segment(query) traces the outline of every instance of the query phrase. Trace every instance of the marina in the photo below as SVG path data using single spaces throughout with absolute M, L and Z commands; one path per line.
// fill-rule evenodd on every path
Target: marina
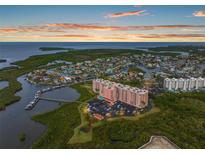
M 32 120 L 32 117 L 35 115 L 44 113 L 55 109 L 59 107 L 62 104 L 51 101 L 43 100 L 39 100 L 38 104 L 33 109 L 28 112 L 28 111 L 24 109 L 27 104 L 32 100 L 33 100 L 37 91 L 48 88 L 48 86 L 36 85 L 31 84 L 25 80 L 25 75 L 22 75 L 24 76 L 20 76 L 17 80 L 22 84 L 22 90 L 16 93 L 15 95 L 21 97 L 21 100 L 7 107 L 6 110 L 0 112 L 0 148 L 30 148 L 34 141 L 35 142 L 37 138 L 39 138 L 46 129 L 47 127 L 43 125 Z M 47 91 L 46 93 L 41 94 L 41 96 L 47 98 L 51 98 L 67 100 L 67 102 L 65 103 L 74 102 L 79 97 L 79 93 L 75 90 L 71 88 L 66 86 L 66 87 L 59 88 L 54 90 Z M 26 135 L 26 139 L 24 142 L 20 142 L 18 138 L 18 137 L 20 133 L 24 133 Z
M 40 99 L 41 100 L 45 100 L 59 102 L 68 102 L 65 100 L 54 99 L 41 97 L 42 94 L 47 92 L 50 91 L 61 88 L 66 87 L 63 85 L 59 86 L 56 86 L 50 87 L 40 90 L 38 90 L 35 94 L 33 101 L 31 101 L 27 106 L 26 104 L 25 110 L 31 110 L 36 106 Z

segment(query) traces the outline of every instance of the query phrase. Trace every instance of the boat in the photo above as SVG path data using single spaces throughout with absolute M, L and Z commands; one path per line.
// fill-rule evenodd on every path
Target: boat
M 25 110 L 31 110 L 33 107 L 33 105 L 29 104 L 25 107 Z

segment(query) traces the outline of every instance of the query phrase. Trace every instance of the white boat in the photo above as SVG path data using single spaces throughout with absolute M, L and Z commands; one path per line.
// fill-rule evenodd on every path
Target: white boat
M 33 107 L 33 105 L 29 104 L 25 107 L 25 110 L 31 110 Z

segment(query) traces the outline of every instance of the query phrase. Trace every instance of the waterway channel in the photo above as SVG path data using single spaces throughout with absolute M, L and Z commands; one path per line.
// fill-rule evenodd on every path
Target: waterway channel
M 40 100 L 38 104 L 31 111 L 27 111 L 24 109 L 27 104 L 33 99 L 36 92 L 41 89 L 46 88 L 46 86 L 41 86 L 33 85 L 28 82 L 25 80 L 25 76 L 22 76 L 18 78 L 18 80 L 22 85 L 22 90 L 16 93 L 16 95 L 21 96 L 21 100 L 11 105 L 7 106 L 6 110 L 0 112 L 0 148 L 30 148 L 32 144 L 36 139 L 42 135 L 46 128 L 47 127 L 39 123 L 32 121 L 31 118 L 34 115 L 52 110 L 58 107 L 59 107 L 60 104 L 55 102 Z M 65 87 L 63 88 L 48 92 L 49 93 L 45 94 L 47 97 L 52 96 L 51 98 L 55 98 L 60 99 L 68 100 L 70 102 L 75 100 L 79 97 L 79 93 L 75 90 L 69 87 Z M 18 135 L 25 132 L 26 136 L 26 140 L 23 142 L 19 141 Z

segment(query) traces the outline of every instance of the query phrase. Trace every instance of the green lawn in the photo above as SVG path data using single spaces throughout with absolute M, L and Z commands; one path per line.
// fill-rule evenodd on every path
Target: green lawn
M 72 137 L 68 142 L 68 144 L 83 143 L 88 142 L 92 140 L 92 130 L 91 130 L 87 132 L 83 132 L 79 130 L 83 127 L 86 127 L 88 124 L 88 122 L 86 118 L 82 112 L 81 110 L 82 110 L 83 105 L 87 104 L 84 101 L 83 104 L 79 105 L 78 109 L 80 113 L 81 120 L 81 124 L 74 129 L 74 133 Z
M 86 84 L 82 85 L 78 84 L 79 85 L 74 85 L 73 88 L 78 88 L 78 90 L 81 94 L 85 94 L 86 92 L 86 95 L 81 95 L 81 98 L 78 99 L 81 100 L 81 104 L 78 106 L 78 110 L 81 118 L 81 124 L 77 127 L 74 130 L 74 134 L 70 140 L 69 139 L 68 144 L 80 143 L 84 143 L 92 140 L 92 130 L 91 130 L 87 132 L 83 132 L 79 130 L 83 127 L 89 126 L 88 125 L 89 123 L 87 118 L 83 112 L 84 107 L 86 107 L 88 101 L 94 97 L 95 95 L 91 90 L 91 84 Z

